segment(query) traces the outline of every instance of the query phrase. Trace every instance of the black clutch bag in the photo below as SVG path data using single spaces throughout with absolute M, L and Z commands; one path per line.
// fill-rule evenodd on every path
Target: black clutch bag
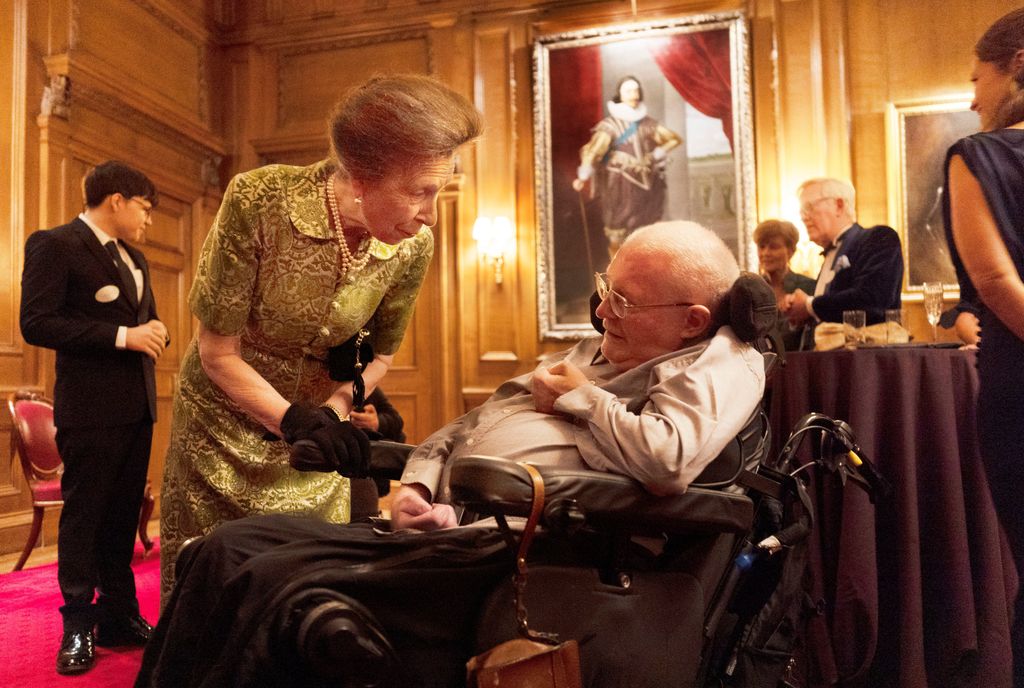
M 365 401 L 365 386 L 363 381 L 362 374 L 368 364 L 373 360 L 374 356 L 372 345 L 369 340 L 370 331 L 366 329 L 360 329 L 355 335 L 345 342 L 328 350 L 328 358 L 327 362 L 329 375 L 332 380 L 340 382 L 353 381 L 353 408 L 361 410 Z

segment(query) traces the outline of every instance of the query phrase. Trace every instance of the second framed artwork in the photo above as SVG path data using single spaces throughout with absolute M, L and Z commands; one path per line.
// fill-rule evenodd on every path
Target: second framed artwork
M 635 228 L 661 220 L 693 220 L 715 231 L 735 253 L 742 267 L 754 265 L 749 232 L 755 217 L 755 202 L 750 75 L 746 26 L 741 12 L 692 16 L 656 23 L 611 27 L 540 37 L 534 47 L 535 184 L 540 240 L 538 251 L 538 297 L 540 334 L 547 339 L 570 339 L 592 334 L 588 301 L 595 288 L 593 273 L 603 272 L 623 239 Z
M 890 106 L 887 126 L 890 212 L 890 223 L 899 233 L 903 241 L 906 260 L 905 291 L 912 294 L 920 294 L 924 281 L 942 281 L 948 290 L 958 290 L 958 284 L 946 240 L 942 206 L 945 155 L 949 147 L 959 139 L 979 131 L 978 115 L 970 110 L 971 95 L 894 104 Z

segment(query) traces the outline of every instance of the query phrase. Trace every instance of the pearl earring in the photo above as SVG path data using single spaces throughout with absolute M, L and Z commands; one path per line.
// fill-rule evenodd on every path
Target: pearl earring
M 356 204 L 362 204 L 363 200 L 361 197 L 358 196 L 354 198 L 354 200 Z

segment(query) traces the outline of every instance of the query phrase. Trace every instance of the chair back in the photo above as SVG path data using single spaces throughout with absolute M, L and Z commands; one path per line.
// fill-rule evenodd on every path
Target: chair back
M 63 473 L 63 464 L 56 445 L 52 401 L 35 392 L 19 389 L 8 397 L 8 406 L 12 421 L 11 444 L 12 455 L 16 453 L 19 457 L 26 478 L 30 483 L 42 480 L 52 480 L 57 478 Z

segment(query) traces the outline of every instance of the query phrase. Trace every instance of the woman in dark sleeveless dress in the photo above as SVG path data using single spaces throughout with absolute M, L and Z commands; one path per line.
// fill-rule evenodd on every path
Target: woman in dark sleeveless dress
M 972 108 L 979 114 L 982 132 L 954 143 L 947 154 L 945 207 L 947 232 L 960 282 L 980 296 L 981 340 L 978 361 L 979 378 L 978 427 L 980 445 L 996 509 L 1008 537 L 1019 574 L 1024 574 L 1024 279 L 1024 65 L 1024 7 L 1005 15 L 991 26 L 975 46 L 976 58 L 972 78 L 976 88 Z M 1015 686 L 1024 686 L 1024 597 L 1018 596 L 1012 633 Z

